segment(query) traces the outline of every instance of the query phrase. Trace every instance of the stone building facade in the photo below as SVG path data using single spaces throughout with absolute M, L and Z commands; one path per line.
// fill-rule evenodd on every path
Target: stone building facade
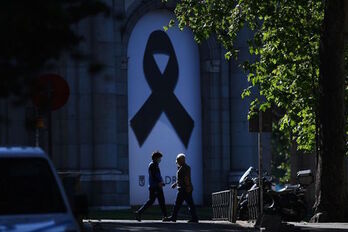
M 175 2 L 165 4 L 160 0 L 105 0 L 112 10 L 110 17 L 101 15 L 86 19 L 73 27 L 86 39 L 79 46 L 82 51 L 104 66 L 102 71 L 96 74 L 89 73 L 87 63 L 74 61 L 63 55 L 55 72 L 66 79 L 70 88 L 70 97 L 68 103 L 62 108 L 52 113 L 51 138 L 52 142 L 51 157 L 57 169 L 64 173 L 79 173 L 81 190 L 88 194 L 91 207 L 111 209 L 130 205 L 129 169 L 128 92 L 128 63 L 127 50 L 129 38 L 135 25 L 140 18 L 149 12 L 161 9 L 169 12 L 174 9 Z M 202 118 L 203 204 L 209 204 L 212 192 L 228 188 L 249 166 L 257 166 L 257 135 L 248 131 L 247 115 L 249 102 L 241 99 L 241 91 L 248 86 L 245 75 L 235 60 L 226 61 L 224 57 L 225 49 L 212 37 L 199 45 Z M 25 124 L 32 108 L 29 103 L 27 107 L 13 107 L 6 101 L 2 101 L 0 105 L 1 113 L 8 116 L 9 120 L 0 130 L 0 145 L 35 145 L 35 133 L 26 128 Z M 240 48 L 241 59 L 250 59 L 246 41 L 251 32 L 244 29 L 236 45 Z M 270 134 L 264 134 L 264 166 L 269 170 L 270 162 Z M 41 131 L 41 146 L 48 151 L 48 129 Z

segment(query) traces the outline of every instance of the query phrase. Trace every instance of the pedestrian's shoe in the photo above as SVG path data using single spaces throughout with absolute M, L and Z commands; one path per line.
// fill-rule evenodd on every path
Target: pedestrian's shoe
M 199 222 L 198 219 L 192 219 L 187 222 L 189 223 L 198 223 Z
M 136 211 L 135 213 L 134 211 L 135 217 L 135 219 L 140 222 L 141 220 L 141 214 L 140 213 Z
M 164 222 L 177 222 L 175 221 L 177 220 L 172 217 L 166 217 L 161 220 Z

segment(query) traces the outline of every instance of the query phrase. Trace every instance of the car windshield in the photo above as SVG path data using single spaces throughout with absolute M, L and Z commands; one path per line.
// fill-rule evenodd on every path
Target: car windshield
M 48 163 L 44 158 L 0 158 L 0 215 L 27 214 L 35 214 L 58 213 L 66 212 L 67 210 L 56 181 Z

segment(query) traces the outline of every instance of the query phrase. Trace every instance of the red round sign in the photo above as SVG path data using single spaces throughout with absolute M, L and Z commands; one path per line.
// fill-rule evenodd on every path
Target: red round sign
M 65 105 L 68 100 L 70 93 L 69 85 L 62 77 L 56 74 L 46 74 L 39 77 L 35 80 L 32 99 L 34 104 L 38 107 L 43 110 L 49 110 L 53 111 L 58 109 Z

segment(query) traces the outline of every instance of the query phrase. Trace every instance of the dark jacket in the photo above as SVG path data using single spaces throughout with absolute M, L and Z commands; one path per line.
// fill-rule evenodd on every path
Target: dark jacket
M 159 187 L 159 183 L 163 182 L 163 178 L 162 178 L 160 170 L 158 164 L 155 162 L 151 162 L 149 165 L 148 171 L 149 175 L 149 188 L 157 188 Z
M 184 190 L 187 192 L 192 192 L 193 190 L 193 186 L 191 180 L 191 170 L 190 165 L 189 167 L 186 163 L 180 167 L 177 172 L 177 186 L 178 190 Z M 189 179 L 188 180 L 188 183 L 185 183 L 185 178 Z

